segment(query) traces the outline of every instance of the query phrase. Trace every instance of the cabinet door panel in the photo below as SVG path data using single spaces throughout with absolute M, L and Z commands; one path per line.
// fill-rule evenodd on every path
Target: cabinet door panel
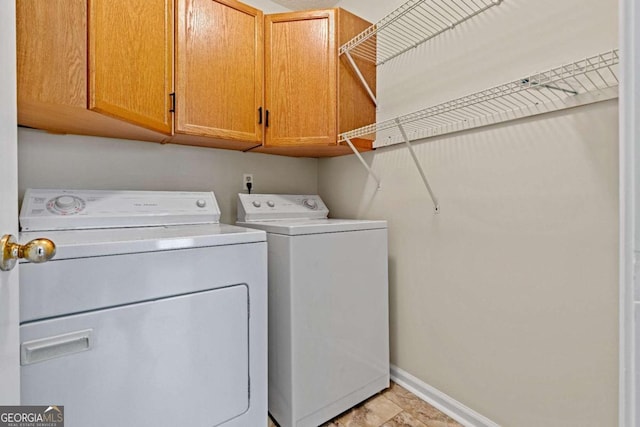
M 270 116 L 265 138 L 265 146 L 323 144 L 321 145 L 336 145 L 336 119 L 337 113 L 336 90 L 336 69 L 337 47 L 335 33 L 335 10 L 270 15 L 265 18 L 265 39 L 266 43 L 265 62 L 266 89 L 265 104 Z
M 87 83 L 86 68 L 86 20 L 87 8 L 85 0 L 50 0 L 43 2 L 36 0 L 21 0 L 16 3 L 17 29 L 17 66 L 19 115 L 24 112 L 23 106 L 37 102 L 47 104 L 86 108 L 87 103 L 86 92 Z M 51 22 L 55 22 L 57 30 L 51 28 Z
M 176 133 L 207 136 L 219 138 L 259 142 L 262 138 L 262 126 L 259 122 L 258 109 L 262 106 L 263 88 L 263 13 L 258 10 L 233 0 L 178 0 L 178 18 L 176 76 Z
M 172 90 L 173 36 L 173 0 L 89 0 L 89 109 L 117 117 L 142 126 L 168 134 L 171 132 L 170 94 Z

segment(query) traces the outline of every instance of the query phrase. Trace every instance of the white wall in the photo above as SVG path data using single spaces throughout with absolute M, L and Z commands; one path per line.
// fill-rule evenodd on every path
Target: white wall
M 433 215 L 433 206 L 406 149 L 396 145 L 364 155 L 383 181 L 379 192 L 353 156 L 319 160 L 319 190 L 335 216 L 388 219 L 390 236 L 391 362 L 503 426 L 614 426 L 617 422 L 617 294 L 617 101 L 607 102 L 431 139 L 414 146 L 441 204 L 442 214 Z M 505 0 L 501 5 L 379 69 L 380 119 L 389 118 L 617 47 L 616 1 L 543 0 L 537 1 Z M 403 2 L 343 0 L 340 5 L 375 21 Z
M 270 0 L 248 0 L 243 2 L 263 11 L 265 14 L 270 13 L 278 13 L 290 11 L 290 9 L 285 7 Z
M 20 128 L 18 134 L 19 184 L 21 198 L 26 188 L 73 188 L 96 189 L 215 191 L 222 213 L 221 222 L 235 223 L 237 193 L 242 191 L 242 173 L 253 173 L 255 182 L 254 190 L 258 192 L 317 193 L 317 160 L 292 158 L 272 155 L 176 145 L 71 135 L 56 135 L 30 129 Z

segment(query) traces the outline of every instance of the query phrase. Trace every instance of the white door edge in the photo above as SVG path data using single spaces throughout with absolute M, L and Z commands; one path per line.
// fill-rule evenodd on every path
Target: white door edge
M 638 163 L 636 145 L 640 140 L 640 125 L 638 118 L 640 107 L 640 95 L 638 91 L 640 84 L 640 33 L 636 24 L 640 18 L 640 10 L 635 0 L 621 0 L 619 14 L 621 57 L 620 128 L 619 152 L 620 244 L 619 292 L 620 296 L 619 315 L 619 427 L 635 427 L 639 426 L 636 416 L 637 409 L 635 396 L 639 385 L 636 381 L 635 351 L 639 343 L 635 339 L 635 314 L 634 300 L 640 296 L 634 295 L 635 264 L 637 260 L 634 251 L 640 249 L 636 235 L 640 222 L 636 215 L 640 213 L 636 205 L 640 200 L 637 193 L 640 189 L 637 185 Z
M 17 122 L 16 79 L 16 13 L 14 1 L 0 1 L 0 73 L 1 77 L 0 82 L 0 235 L 13 234 L 17 236 L 18 229 L 17 206 L 18 195 L 17 184 Z M 20 403 L 19 332 L 18 328 L 19 306 L 18 267 L 9 272 L 0 272 L 0 405 L 16 405 Z

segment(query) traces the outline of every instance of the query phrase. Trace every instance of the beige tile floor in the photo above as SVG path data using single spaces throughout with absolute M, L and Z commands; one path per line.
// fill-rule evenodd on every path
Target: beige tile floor
M 374 396 L 323 425 L 322 427 L 462 427 L 460 424 L 400 386 L 392 382 L 390 388 Z M 270 418 L 269 427 L 276 427 Z

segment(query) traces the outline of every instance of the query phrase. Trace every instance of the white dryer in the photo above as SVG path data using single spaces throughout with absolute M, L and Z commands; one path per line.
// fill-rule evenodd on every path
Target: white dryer
M 64 405 L 66 427 L 104 426 L 201 426 L 250 427 L 267 425 L 266 233 L 218 223 L 220 212 L 213 193 L 51 190 L 27 190 L 21 211 L 22 241 L 46 236 L 57 244 L 57 255 L 46 264 L 23 263 L 20 273 L 21 397 L 22 405 Z
M 269 411 L 281 427 L 315 427 L 389 386 L 388 284 L 387 253 L 387 221 L 328 219 L 328 210 L 319 196 L 247 194 L 239 194 L 237 224 L 267 231 L 269 276 Z

